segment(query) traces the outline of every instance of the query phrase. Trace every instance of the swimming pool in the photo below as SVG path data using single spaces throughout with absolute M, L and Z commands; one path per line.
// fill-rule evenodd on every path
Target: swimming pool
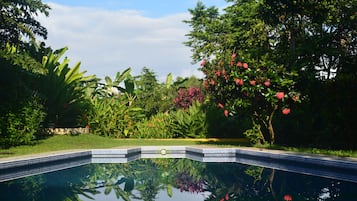
M 140 147 L 138 148 L 102 150 L 91 150 L 57 154 L 11 161 L 1 161 L 0 166 L 0 200 L 143 200 L 237 200 L 339 200 L 343 201 L 356 200 L 357 188 L 356 161 L 329 157 L 323 158 L 280 152 L 269 152 L 252 149 L 180 147 Z

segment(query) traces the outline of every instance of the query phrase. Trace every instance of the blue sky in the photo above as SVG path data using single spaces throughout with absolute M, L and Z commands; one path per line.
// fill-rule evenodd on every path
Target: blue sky
M 155 72 L 160 81 L 165 80 L 167 74 L 171 73 L 175 76 L 187 77 L 193 75 L 197 77 L 202 77 L 202 73 L 198 71 L 199 64 L 191 64 L 191 49 L 182 44 L 188 39 L 185 35 L 191 30 L 188 25 L 181 22 L 191 17 L 188 12 L 188 8 L 194 8 L 197 2 L 196 0 L 49 0 L 43 2 L 48 4 L 51 8 L 49 17 L 39 16 L 40 23 L 48 29 L 48 38 L 46 43 L 54 49 L 58 49 L 66 46 L 70 49 L 65 55 L 71 60 L 71 64 L 81 61 L 81 69 L 87 71 L 87 75 L 94 74 L 101 78 L 105 76 L 114 77 L 117 71 L 121 72 L 130 66 L 133 75 L 139 75 L 143 67 L 147 67 Z M 207 6 L 215 6 L 222 9 L 227 3 L 223 0 L 201 0 Z
M 168 15 L 175 13 L 179 13 L 186 12 L 190 8 L 194 8 L 198 0 L 50 0 L 47 2 L 52 2 L 57 3 L 62 5 L 73 6 L 92 7 L 109 10 L 127 9 L 141 11 L 145 16 L 150 17 L 158 17 Z M 222 7 L 227 3 L 223 0 L 201 0 L 205 5 L 210 6 Z

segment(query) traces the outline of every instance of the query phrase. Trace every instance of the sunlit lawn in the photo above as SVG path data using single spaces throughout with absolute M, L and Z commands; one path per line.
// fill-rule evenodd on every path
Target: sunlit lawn
M 14 147 L 7 149 L 0 149 L 0 158 L 14 156 L 42 153 L 55 151 L 68 150 L 87 149 L 110 148 L 118 147 L 139 146 L 168 146 L 191 145 L 207 145 L 232 146 L 247 145 L 247 143 L 235 142 L 237 141 L 229 142 L 224 141 L 217 142 L 213 142 L 209 140 L 198 140 L 176 139 L 170 139 L 166 140 L 160 139 L 116 139 L 101 137 L 96 135 L 86 134 L 73 136 L 69 135 L 56 135 L 39 141 L 37 144 L 29 146 L 22 146 Z
M 39 141 L 37 144 L 29 146 L 20 146 L 7 149 L 0 149 L 0 158 L 25 155 L 67 150 L 90 149 L 123 147 L 140 146 L 181 146 L 199 145 L 212 146 L 227 147 L 250 146 L 252 145 L 241 139 L 228 139 L 224 140 L 220 139 L 199 139 L 195 140 L 181 139 L 170 139 L 166 140 L 160 139 L 112 139 L 89 134 L 84 134 L 75 136 L 67 135 L 56 135 Z M 277 149 L 298 152 L 319 154 L 323 154 L 346 157 L 357 157 L 357 151 L 347 150 L 329 150 L 310 148 L 282 147 L 284 146 L 266 146 L 263 148 L 272 149 Z

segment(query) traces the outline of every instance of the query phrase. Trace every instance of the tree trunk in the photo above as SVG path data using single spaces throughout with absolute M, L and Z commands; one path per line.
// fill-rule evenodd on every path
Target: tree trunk
M 271 191 L 272 195 L 274 199 L 274 200 L 278 200 L 278 199 L 274 190 L 273 184 L 275 175 L 275 169 L 272 169 L 272 172 L 269 178 L 269 187 Z
M 270 144 L 274 144 L 275 142 L 275 134 L 274 129 L 272 123 L 273 117 L 275 113 L 275 112 L 278 108 L 278 106 L 276 105 L 273 110 L 269 117 L 268 124 L 268 128 L 270 136 Z

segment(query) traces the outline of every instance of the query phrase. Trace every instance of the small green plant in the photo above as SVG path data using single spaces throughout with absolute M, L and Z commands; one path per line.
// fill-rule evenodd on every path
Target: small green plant
M 137 132 L 136 124 L 145 117 L 142 108 L 135 106 L 136 97 L 134 94 L 134 87 L 130 73 L 131 69 L 129 68 L 122 72 L 123 73 L 118 72 L 114 81 L 109 77 L 105 78 L 106 83 L 97 83 L 86 91 L 92 106 L 87 115 L 85 115 L 83 119 L 91 129 L 94 134 L 107 137 L 120 138 L 129 138 Z
M 182 109 L 178 110 L 172 114 L 174 119 L 174 121 L 172 129 L 176 137 L 202 138 L 206 137 L 208 132 L 208 128 L 206 118 L 206 114 L 203 110 L 202 104 L 197 101 L 196 100 L 188 109 L 184 110 Z
M 261 126 L 258 124 L 254 123 L 254 120 L 253 122 L 253 127 L 251 129 L 247 129 L 244 133 L 245 136 L 249 139 L 251 143 L 256 144 L 260 144 L 261 141 L 264 145 L 266 142 L 264 138 L 263 134 L 261 130 Z
M 158 113 L 150 118 L 150 119 L 145 120 L 137 124 L 137 126 L 138 132 L 132 137 L 139 138 L 172 138 L 174 137 L 172 132 L 170 128 L 172 127 L 173 122 L 172 115 L 171 117 L 169 113 Z
M 133 135 L 136 131 L 136 123 L 140 121 L 144 116 L 142 113 L 142 109 L 133 106 L 132 103 L 133 100 L 128 99 L 122 96 L 123 97 L 113 97 L 103 98 L 95 97 L 92 99 L 92 103 L 93 107 L 88 116 L 88 121 L 91 128 L 92 132 L 98 135 L 109 137 L 120 138 L 127 138 Z
M 44 120 L 45 116 L 44 108 L 43 107 L 36 98 L 32 98 L 27 100 L 22 103 L 20 103 L 18 108 L 10 110 L 4 116 L 0 118 L 0 145 L 4 147 L 16 146 L 26 144 L 31 144 L 36 137 L 35 134 L 40 130 L 41 124 Z

